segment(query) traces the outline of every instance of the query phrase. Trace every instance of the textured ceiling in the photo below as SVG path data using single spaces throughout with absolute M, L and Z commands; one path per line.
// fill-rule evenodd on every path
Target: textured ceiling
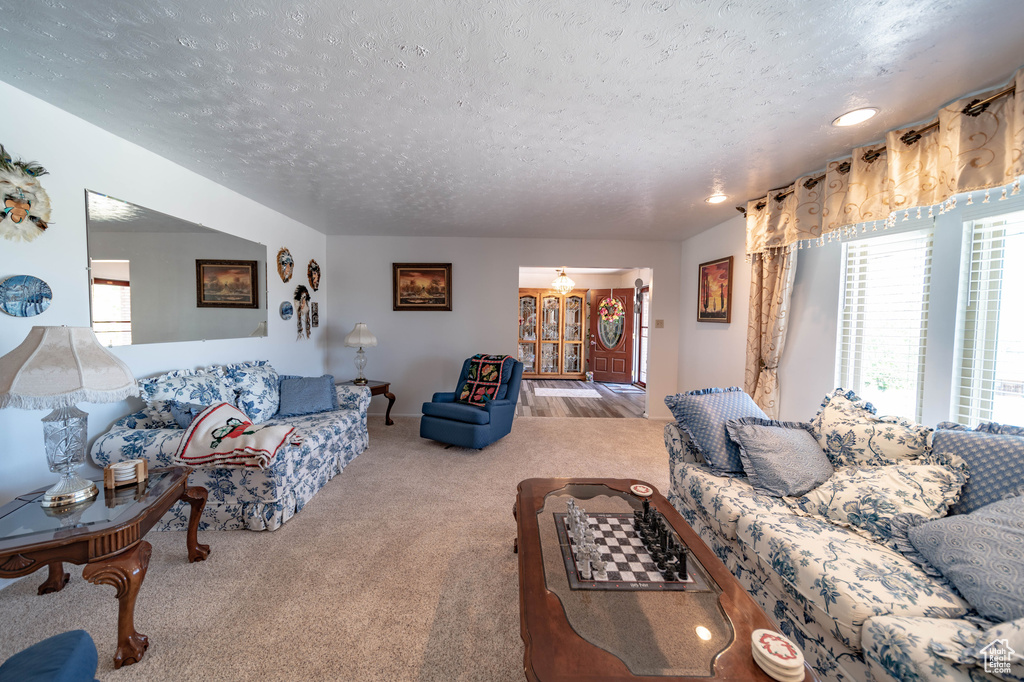
M 824 159 L 880 137 L 886 129 L 923 118 L 960 94 L 1001 82 L 1024 63 L 1022 0 L 851 0 L 846 2 L 743 0 L 549 0 L 318 0 L 307 2 L 232 0 L 0 0 L 0 79 L 328 234 L 684 238 L 735 215 L 734 205 L 823 165 Z M 863 127 L 841 130 L 828 125 L 837 114 L 866 103 L 881 108 L 881 115 Z M 32 157 L 32 150 L 18 147 L 15 131 L 1 131 L 8 149 Z M 702 200 L 715 189 L 729 194 L 729 203 L 711 207 Z

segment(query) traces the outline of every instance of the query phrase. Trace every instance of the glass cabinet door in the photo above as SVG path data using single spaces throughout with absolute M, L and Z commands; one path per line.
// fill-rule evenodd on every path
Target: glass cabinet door
M 558 343 L 552 343 L 542 342 L 541 345 L 540 373 L 545 374 L 559 374 Z
M 573 295 L 565 298 L 565 312 L 564 333 L 563 340 L 568 341 L 580 341 L 582 338 L 582 327 L 583 319 L 582 315 L 583 307 L 583 298 L 579 296 Z
M 536 343 L 518 343 L 518 360 L 524 364 L 524 373 L 531 373 L 536 372 L 535 355 Z
M 546 341 L 558 341 L 560 337 L 560 315 L 561 301 L 558 296 L 545 296 L 542 300 L 542 313 L 541 340 Z
M 563 373 L 577 373 L 581 372 L 580 350 L 583 345 L 576 343 L 566 343 L 564 347 Z
M 537 297 L 530 295 L 522 295 L 519 299 L 519 339 L 525 341 L 535 341 L 537 337 L 536 335 L 537 323 L 536 315 L 537 309 Z

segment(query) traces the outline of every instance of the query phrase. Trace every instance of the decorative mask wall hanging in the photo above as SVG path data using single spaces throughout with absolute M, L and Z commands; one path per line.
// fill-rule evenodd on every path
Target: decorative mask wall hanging
M 0 200 L 4 201 L 0 209 L 0 234 L 6 239 L 14 241 L 32 241 L 47 229 L 50 218 L 50 202 L 47 194 L 40 184 L 38 178 L 49 173 L 42 166 L 32 161 L 14 160 L 0 143 Z
M 298 285 L 294 293 L 295 308 L 297 323 L 297 340 L 303 339 L 303 327 L 305 332 L 305 338 L 310 338 L 311 332 L 310 309 L 310 295 L 307 289 L 304 285 Z
M 277 267 L 279 275 L 284 283 L 288 283 L 292 277 L 294 264 L 292 256 L 287 248 L 281 248 L 277 254 Z
M 313 291 L 318 291 L 320 282 L 321 273 L 319 264 L 317 263 L 315 259 L 310 259 L 307 269 L 307 273 L 310 286 Z

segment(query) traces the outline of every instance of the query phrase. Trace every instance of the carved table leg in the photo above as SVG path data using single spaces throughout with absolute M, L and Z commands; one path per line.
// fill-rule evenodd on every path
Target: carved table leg
M 145 576 L 152 551 L 151 544 L 143 540 L 130 549 L 105 560 L 87 564 L 83 570 L 83 578 L 95 584 L 106 584 L 114 586 L 119 603 L 118 626 L 118 645 L 114 658 L 115 668 L 138 662 L 143 656 L 149 645 L 148 637 L 136 631 L 134 625 L 134 609 L 137 595 Z
M 518 554 L 518 529 L 517 531 L 517 535 L 514 539 L 513 552 Z M 515 520 L 517 520 L 517 509 L 518 499 L 513 505 L 512 513 Z
M 391 409 L 395 402 L 396 398 L 394 394 L 390 392 L 385 392 L 385 396 L 388 400 L 388 406 L 386 410 L 386 419 L 385 423 L 390 426 L 394 424 L 393 420 L 390 417 Z
M 62 562 L 52 562 L 48 564 L 48 576 L 45 582 L 40 585 L 37 591 L 39 595 L 58 592 L 69 582 L 70 575 L 63 571 L 63 567 Z
M 198 543 L 197 533 L 201 515 L 206 503 L 208 492 L 204 487 L 186 487 L 179 499 L 189 503 L 191 508 L 186 538 L 187 549 L 190 562 L 204 561 L 210 553 L 209 545 Z

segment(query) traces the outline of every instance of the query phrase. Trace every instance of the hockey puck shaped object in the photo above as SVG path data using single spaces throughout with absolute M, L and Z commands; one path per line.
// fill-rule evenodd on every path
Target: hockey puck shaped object
M 653 493 L 653 489 L 649 486 L 641 484 L 635 484 L 630 486 L 630 491 L 634 494 L 641 497 L 650 497 Z

